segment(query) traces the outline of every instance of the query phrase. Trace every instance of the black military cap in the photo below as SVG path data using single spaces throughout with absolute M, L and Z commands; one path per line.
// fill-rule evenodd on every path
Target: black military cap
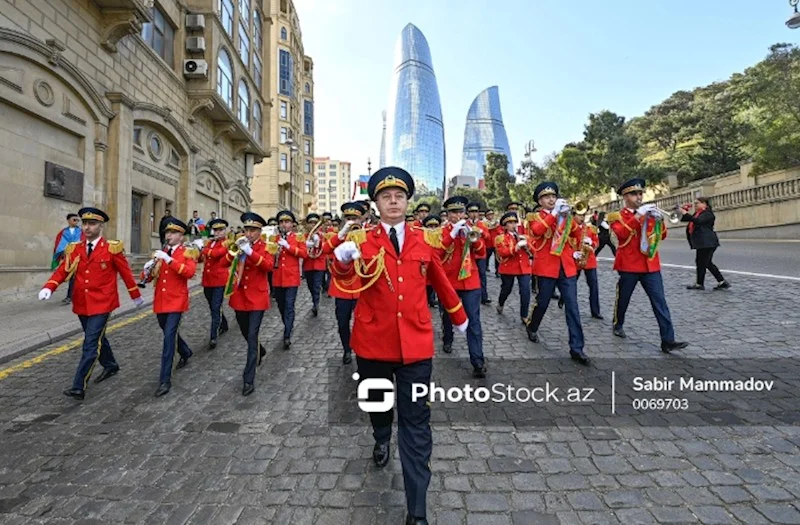
M 248 227 L 263 228 L 267 223 L 265 219 L 259 215 L 253 212 L 246 212 L 241 215 L 240 220 L 244 227 Z
M 188 230 L 188 226 L 185 223 L 173 216 L 167 217 L 167 222 L 165 227 L 165 231 L 175 231 L 184 234 Z
M 293 213 L 289 210 L 283 210 L 279 212 L 278 213 L 276 217 L 278 222 L 280 222 L 284 220 L 290 220 L 295 223 L 297 222 L 295 217 Z
M 211 229 L 218 229 L 225 228 L 229 226 L 228 222 L 225 220 L 220 218 L 216 218 L 208 222 L 208 227 Z
M 109 217 L 106 213 L 99 209 L 94 207 L 84 207 L 79 210 L 78 213 L 82 221 L 92 220 L 104 223 L 109 221 Z
M 382 168 L 372 174 L 368 182 L 368 194 L 371 200 L 375 200 L 376 196 L 381 190 L 389 188 L 399 188 L 404 190 L 409 198 L 413 196 L 415 188 L 415 184 L 411 175 L 402 168 L 392 166 Z

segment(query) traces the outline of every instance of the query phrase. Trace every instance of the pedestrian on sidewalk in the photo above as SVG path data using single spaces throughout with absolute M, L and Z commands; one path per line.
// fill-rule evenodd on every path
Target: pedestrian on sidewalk
M 704 283 L 706 270 L 710 271 L 718 283 L 714 290 L 729 289 L 730 285 L 724 278 L 718 268 L 713 262 L 713 256 L 715 251 L 720 245 L 718 237 L 714 230 L 715 216 L 712 209 L 710 200 L 706 197 L 697 197 L 694 203 L 695 211 L 693 215 L 684 210 L 681 218 L 681 222 L 687 222 L 687 235 L 689 240 L 690 248 L 696 251 L 696 283 L 688 286 L 688 290 L 705 290 Z
M 185 247 L 182 243 L 188 228 L 186 224 L 172 216 L 165 228 L 166 245 L 165 250 L 156 250 L 154 259 L 145 264 L 143 275 L 145 282 L 154 282 L 154 296 L 153 309 L 163 333 L 163 343 L 160 376 L 160 384 L 155 393 L 155 397 L 160 397 L 170 392 L 173 360 L 176 349 L 180 356 L 176 369 L 184 368 L 193 353 L 178 331 L 183 313 L 189 310 L 189 301 L 188 280 L 194 276 L 199 252 L 195 247 Z
M 103 225 L 110 219 L 106 213 L 96 208 L 86 207 L 78 211 L 84 236 L 82 241 L 70 243 L 65 247 L 63 260 L 39 293 L 39 300 L 48 300 L 60 284 L 74 276 L 82 281 L 74 292 L 72 303 L 74 313 L 78 315 L 84 334 L 81 358 L 71 387 L 63 392 L 67 396 L 83 401 L 89 378 L 98 358 L 104 370 L 94 381 L 99 383 L 118 373 L 120 368 L 115 359 L 109 342 L 105 336 L 106 326 L 111 312 L 120 306 L 117 285 L 117 274 L 122 278 L 134 303 L 139 307 L 144 303 L 124 253 L 122 241 L 102 239 Z
M 243 374 L 243 396 L 249 396 L 254 390 L 255 369 L 261 362 L 267 351 L 259 344 L 259 333 L 264 314 L 270 307 L 270 296 L 267 275 L 273 270 L 274 258 L 266 249 L 266 245 L 261 236 L 262 229 L 267 223 L 258 213 L 246 212 L 239 217 L 244 226 L 244 236 L 237 241 L 241 252 L 235 264 L 235 281 L 231 283 L 231 289 L 225 290 L 231 294 L 229 304 L 235 312 L 240 331 L 247 342 L 247 355 L 245 368 Z M 232 265 L 235 261 L 229 252 L 227 259 Z
M 599 255 L 600 251 L 606 246 L 610 248 L 614 257 L 616 257 L 617 249 L 611 239 L 611 229 L 609 224 L 606 220 L 606 213 L 601 211 L 598 215 L 596 224 L 598 228 L 598 234 L 599 244 L 595 250 L 595 256 Z
M 70 213 L 66 216 L 67 226 L 57 234 L 54 244 L 53 258 L 51 264 L 51 270 L 55 270 L 63 260 L 64 256 L 64 251 L 68 244 L 83 241 L 85 237 L 79 225 L 80 221 L 79 216 L 74 213 Z M 69 285 L 66 297 L 62 301 L 63 304 L 70 304 L 74 285 L 74 275 L 69 281 Z
M 166 244 L 166 240 L 165 233 L 167 224 L 168 225 L 171 218 L 171 209 L 165 209 L 164 216 L 160 219 L 159 226 L 159 230 L 160 246 L 164 246 Z
M 367 233 L 363 242 L 345 241 L 334 250 L 335 260 L 333 271 L 339 281 L 351 280 L 353 284 L 345 289 L 360 293 L 356 309 L 351 345 L 357 357 L 360 391 L 362 382 L 368 379 L 391 386 L 396 379 L 399 448 L 407 505 L 406 525 L 427 525 L 426 497 L 431 478 L 430 461 L 433 444 L 428 400 L 424 397 L 412 398 L 412 385 L 417 384 L 430 384 L 434 349 L 434 332 L 430 311 L 427 307 L 426 283 L 431 283 L 454 325 L 463 333 L 469 324 L 462 304 L 449 282 L 432 246 L 426 242 L 424 232 L 405 223 L 405 211 L 414 191 L 414 181 L 409 173 L 397 166 L 378 169 L 368 180 L 369 198 L 377 203 L 381 223 Z M 375 444 L 373 448 L 373 463 L 380 469 L 389 463 L 394 408 L 381 403 L 385 392 L 367 387 L 368 399 L 385 411 L 369 413 Z M 363 278 L 366 272 L 374 272 L 373 279 Z
M 199 261 L 203 263 L 202 284 L 204 291 L 204 295 L 209 305 L 211 317 L 210 340 L 209 346 L 211 350 L 216 348 L 218 337 L 227 332 L 229 328 L 227 320 L 222 309 L 224 297 L 224 291 L 229 276 L 230 260 L 227 256 L 229 244 L 226 240 L 228 222 L 223 219 L 213 218 L 208 225 L 213 237 L 210 241 L 205 242 L 201 240 L 195 241 L 201 250 Z

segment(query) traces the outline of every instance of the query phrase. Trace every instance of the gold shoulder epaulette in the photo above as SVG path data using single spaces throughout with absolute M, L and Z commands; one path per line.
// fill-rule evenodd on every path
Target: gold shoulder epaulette
M 497 245 L 503 242 L 505 237 L 504 234 L 503 234 L 496 236 L 496 237 L 494 241 L 495 245 Z
M 589 224 L 590 231 L 591 231 L 596 234 L 599 232 L 598 227 L 595 225 L 591 224 L 590 226 Z
M 194 246 L 191 246 L 184 249 L 184 255 L 185 257 L 196 261 L 199 257 L 200 253 L 198 249 Z
M 442 249 L 444 247 L 442 243 L 442 228 L 436 228 L 434 229 L 425 229 L 423 232 L 424 239 L 427 244 L 434 248 Z
M 620 212 L 616 211 L 607 214 L 606 217 L 607 222 L 613 222 L 621 220 L 621 216 Z
M 119 254 L 124 252 L 124 246 L 122 241 L 116 240 L 108 240 L 108 252 L 114 255 Z
M 531 222 L 535 220 L 538 215 L 538 213 L 536 212 L 528 212 L 525 217 L 525 220 L 530 223 Z
M 77 242 L 70 242 L 65 248 L 65 254 L 69 255 L 73 252 L 77 245 L 81 243 Z

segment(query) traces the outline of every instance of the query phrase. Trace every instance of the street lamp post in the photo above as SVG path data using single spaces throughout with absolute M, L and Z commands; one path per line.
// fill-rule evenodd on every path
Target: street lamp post
M 290 198 L 289 207 L 292 212 L 296 211 L 294 204 L 294 181 L 293 160 L 295 155 L 299 149 L 295 142 L 291 136 L 286 139 L 285 144 L 289 146 L 290 150 L 289 166 L 290 178 L 290 183 L 289 194 Z
M 531 139 L 526 143 L 524 157 L 520 164 L 520 168 L 517 169 L 516 173 L 518 178 L 523 182 L 529 181 L 532 175 L 533 163 L 531 156 L 536 151 L 534 140 Z
M 800 0 L 789 0 L 789 4 L 794 8 L 794 13 L 786 22 L 787 27 L 791 29 L 795 29 L 800 27 L 800 14 L 798 11 L 798 3 L 800 3 Z

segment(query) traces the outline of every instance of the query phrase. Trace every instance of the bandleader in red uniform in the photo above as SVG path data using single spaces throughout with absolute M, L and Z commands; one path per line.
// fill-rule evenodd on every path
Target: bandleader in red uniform
M 382 380 L 389 384 L 395 378 L 398 410 L 398 437 L 408 512 L 406 523 L 426 524 L 426 496 L 431 476 L 429 464 L 432 447 L 429 406 L 426 398 L 412 399 L 412 383 L 429 384 L 434 350 L 432 318 L 428 308 L 425 286 L 430 281 L 455 325 L 463 332 L 467 329 L 468 321 L 461 302 L 446 276 L 432 246 L 426 243 L 424 231 L 406 225 L 404 218 L 408 200 L 414 193 L 414 181 L 409 173 L 399 167 L 385 167 L 370 176 L 368 187 L 369 198 L 376 203 L 381 219 L 380 224 L 366 234 L 366 240 L 359 245 L 351 241 L 343 243 L 334 250 L 336 260 L 334 266 L 338 275 L 346 279 L 356 275 L 356 263 L 361 275 L 353 285 L 361 294 L 357 303 L 351 345 L 357 356 L 359 380 Z M 370 418 L 376 443 L 373 449 L 373 460 L 378 467 L 386 466 L 390 456 L 390 442 L 393 411 L 390 405 L 385 412 L 370 412 Z M 382 400 L 383 393 L 367 389 L 373 402 L 377 393 Z
M 82 353 L 71 388 L 64 390 L 63 394 L 80 400 L 84 399 L 86 387 L 97 359 L 103 367 L 103 371 L 94 381 L 98 383 L 116 374 L 120 368 L 115 359 L 109 342 L 105 336 L 105 330 L 111 312 L 120 306 L 117 283 L 117 274 L 123 279 L 131 298 L 138 308 L 144 303 L 124 253 L 123 243 L 116 240 L 105 240 L 102 236 L 103 225 L 110 219 L 106 213 L 96 208 L 88 207 L 80 209 L 78 213 L 82 221 L 83 240 L 67 244 L 64 255 L 55 271 L 39 293 L 39 300 L 49 299 L 58 286 L 71 278 L 75 279 L 72 300 L 73 312 L 79 317 L 84 333 Z

